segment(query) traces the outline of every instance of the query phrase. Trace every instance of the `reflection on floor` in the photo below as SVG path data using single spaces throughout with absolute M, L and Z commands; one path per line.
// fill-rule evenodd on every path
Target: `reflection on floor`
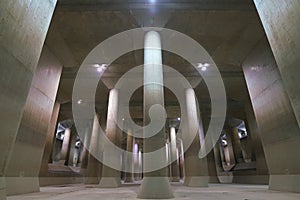
M 192 188 L 183 186 L 180 184 L 172 184 L 172 187 L 175 194 L 175 199 L 190 200 L 239 200 L 300 200 L 300 194 L 292 193 L 286 193 L 273 191 L 269 191 L 267 186 L 251 185 L 225 185 L 215 184 L 211 185 L 207 188 Z M 115 189 L 104 189 L 96 188 L 95 185 L 71 185 L 47 187 L 41 188 L 41 192 L 39 193 L 30 194 L 8 197 L 8 200 L 100 200 L 119 200 L 136 199 L 136 193 L 139 187 L 133 184 L 124 184 L 121 188 Z

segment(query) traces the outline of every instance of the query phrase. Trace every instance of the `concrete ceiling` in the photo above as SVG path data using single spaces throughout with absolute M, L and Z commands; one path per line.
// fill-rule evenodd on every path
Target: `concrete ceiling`
M 225 85 L 230 109 L 241 108 L 248 95 L 241 66 L 243 61 L 260 39 L 265 36 L 258 16 L 251 0 L 192 0 L 186 1 L 172 0 L 157 0 L 155 5 L 148 2 L 150 1 L 137 0 L 59 0 L 46 41 L 46 44 L 60 60 L 64 66 L 62 77 L 57 98 L 62 105 L 66 118 L 71 117 L 70 104 L 74 79 L 78 69 L 83 60 L 94 47 L 111 36 L 126 30 L 140 27 L 156 20 L 161 22 L 163 18 L 164 27 L 182 32 L 199 42 L 211 55 L 221 72 Z M 136 51 L 125 55 L 116 60 L 106 71 L 98 88 L 96 99 L 100 109 L 104 109 L 107 103 L 108 89 L 128 70 L 143 63 L 143 51 Z M 191 65 L 178 56 L 164 51 L 163 56 L 164 64 L 174 68 L 192 81 L 197 82 L 201 80 L 197 72 Z M 209 104 L 209 97 L 205 83 L 201 82 L 195 89 L 196 94 L 202 105 Z M 141 88 L 132 99 L 136 108 L 131 109 L 137 119 L 141 117 L 142 95 Z M 166 92 L 166 105 L 170 105 L 168 113 L 175 117 L 178 113 L 178 107 L 171 92 Z

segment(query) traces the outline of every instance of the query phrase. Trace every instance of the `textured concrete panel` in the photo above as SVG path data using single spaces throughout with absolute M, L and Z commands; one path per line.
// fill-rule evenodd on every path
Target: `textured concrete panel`
M 0 144 L 1 148 L 0 161 L 0 176 L 4 175 L 6 170 L 12 148 L 17 132 L 32 79 L 42 48 L 56 2 L 56 0 L 40 1 L 36 0 L 32 1 L 24 0 L 4 0 L 0 2 L 0 88 L 1 92 L 0 101 L 1 101 L 0 108 L 1 112 L 0 116 L 1 122 L 0 133 L 1 131 Z M 5 198 L 1 191 L 0 198 Z
M 17 194 L 29 192 L 39 191 L 38 175 L 40 168 L 45 145 L 46 139 L 57 91 L 62 68 L 60 64 L 45 46 L 42 55 L 36 71 L 34 75 L 32 83 L 26 103 L 16 139 L 6 174 L 7 194 Z
M 300 24 L 300 1 L 296 0 L 254 0 L 257 9 L 273 52 L 282 78 L 283 84 L 286 89 L 291 102 L 292 107 L 296 115 L 297 121 L 300 126 L 300 97 L 299 93 L 300 89 L 300 80 L 298 76 L 300 73 L 299 62 L 300 64 L 300 32 L 299 28 Z
M 254 112 L 261 135 L 264 150 L 270 175 L 281 175 L 300 174 L 300 168 L 299 155 L 295 152 L 299 152 L 300 148 L 300 131 L 290 101 L 283 85 L 283 83 L 275 61 L 270 48 L 266 40 L 264 38 L 252 52 L 246 60 L 243 65 L 244 72 L 252 103 Z M 271 189 L 290 191 L 300 191 L 300 187 L 293 184 L 298 176 L 283 179 L 277 178 L 278 179 L 271 178 L 269 184 Z M 286 186 L 279 187 L 279 185 L 284 185 Z

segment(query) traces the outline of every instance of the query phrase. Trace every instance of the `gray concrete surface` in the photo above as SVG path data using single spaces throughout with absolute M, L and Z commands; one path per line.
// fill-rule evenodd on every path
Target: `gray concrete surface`
M 194 188 L 182 186 L 180 183 L 172 183 L 172 188 L 176 199 L 193 200 L 216 200 L 220 199 L 225 200 L 273 200 L 296 200 L 300 199 L 300 194 L 269 191 L 267 186 L 261 185 L 223 185 L 217 184 L 211 185 L 207 188 Z M 36 193 L 24 195 L 8 197 L 8 200 L 82 200 L 90 200 L 97 199 L 106 200 L 121 199 L 125 200 L 130 199 L 136 199 L 136 193 L 138 189 L 138 185 L 126 184 L 116 190 L 117 189 L 101 189 L 91 185 L 87 186 L 80 185 L 49 187 L 42 187 L 40 193 Z

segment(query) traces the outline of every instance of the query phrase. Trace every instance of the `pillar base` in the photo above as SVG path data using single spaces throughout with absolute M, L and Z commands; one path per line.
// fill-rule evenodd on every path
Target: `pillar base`
M 116 188 L 120 187 L 121 183 L 120 178 L 114 177 L 102 177 L 99 183 L 98 187 L 103 188 Z
M 184 181 L 184 185 L 190 187 L 208 187 L 208 185 L 209 177 L 207 176 L 194 176 L 192 177 L 185 177 Z
M 169 199 L 174 198 L 173 191 L 172 191 L 167 177 L 144 177 L 142 183 L 138 192 L 137 198 L 142 199 Z
M 178 177 L 171 177 L 170 180 L 172 182 L 180 182 L 180 178 Z
M 31 193 L 40 192 L 39 179 L 38 177 L 7 177 L 5 178 L 6 188 L 6 195 L 11 196 L 11 195 L 15 195 Z
M 85 177 L 84 183 L 87 184 L 99 184 L 99 178 L 97 177 Z
M 222 184 L 228 184 L 233 183 L 233 173 L 231 172 L 223 172 L 225 173 L 220 173 L 218 176 L 219 182 Z
M 135 180 L 131 177 L 127 178 L 125 178 L 124 182 L 127 183 L 133 183 L 134 181 Z
M 300 186 L 299 188 L 300 182 L 300 175 L 270 175 L 269 185 L 269 189 L 272 190 L 288 192 L 295 192 L 300 193 Z
M 4 177 L 0 177 L 0 199 L 2 200 L 6 200 L 6 190 L 5 187 L 6 189 L 5 178 Z

